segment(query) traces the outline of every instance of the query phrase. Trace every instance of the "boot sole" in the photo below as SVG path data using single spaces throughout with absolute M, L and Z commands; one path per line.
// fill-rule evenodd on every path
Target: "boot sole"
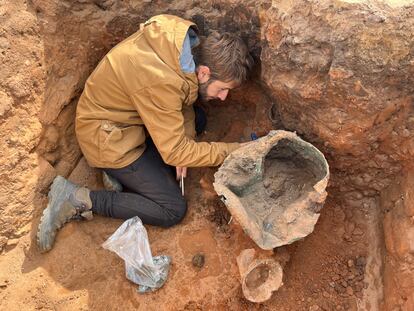
M 43 212 L 40 220 L 38 229 L 37 234 L 37 243 L 39 248 L 41 252 L 47 252 L 52 248 L 57 231 L 57 230 L 61 228 L 65 222 L 56 224 L 52 224 L 54 213 L 58 213 L 58 209 L 59 205 L 69 198 L 70 193 L 77 188 L 70 182 L 61 176 L 57 176 L 54 180 L 51 186 L 50 190 L 48 194 L 48 204 Z M 51 238 L 49 242 L 44 242 L 42 238 L 46 236 L 50 236 Z

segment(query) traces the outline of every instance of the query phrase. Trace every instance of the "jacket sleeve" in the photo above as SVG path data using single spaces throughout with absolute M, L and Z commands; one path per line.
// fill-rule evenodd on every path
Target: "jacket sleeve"
M 182 104 L 184 100 L 184 94 L 180 89 L 173 85 L 166 82 L 142 89 L 131 96 L 133 102 L 148 131 L 165 163 L 174 166 L 190 167 L 213 166 L 220 165 L 224 160 L 228 154 L 239 147 L 239 143 L 203 142 L 196 142 L 186 136 L 185 129 L 185 122 L 182 110 Z
M 194 139 L 196 135 L 195 126 L 195 113 L 193 105 L 186 105 L 182 107 L 182 112 L 184 119 L 184 127 L 185 135 L 190 139 Z

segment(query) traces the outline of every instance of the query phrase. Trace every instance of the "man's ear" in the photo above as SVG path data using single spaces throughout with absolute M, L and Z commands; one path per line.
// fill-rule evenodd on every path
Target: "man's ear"
M 210 78 L 210 71 L 209 67 L 203 65 L 199 65 L 197 69 L 197 76 L 199 83 L 206 83 Z

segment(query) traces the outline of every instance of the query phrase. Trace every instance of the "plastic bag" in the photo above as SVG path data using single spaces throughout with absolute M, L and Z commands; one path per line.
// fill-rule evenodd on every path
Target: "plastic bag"
M 126 275 L 127 279 L 139 285 L 138 291 L 142 293 L 155 290 L 161 287 L 165 282 L 168 276 L 169 268 L 171 261 L 171 257 L 163 255 L 152 257 L 151 251 L 146 230 L 138 216 L 125 221 L 102 245 L 104 248 L 114 252 L 125 261 Z

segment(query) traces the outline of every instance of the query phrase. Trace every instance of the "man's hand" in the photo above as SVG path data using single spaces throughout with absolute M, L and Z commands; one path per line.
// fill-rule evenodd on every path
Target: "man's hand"
M 187 167 L 176 167 L 176 178 L 178 181 L 181 177 L 181 176 L 185 178 L 187 174 Z

